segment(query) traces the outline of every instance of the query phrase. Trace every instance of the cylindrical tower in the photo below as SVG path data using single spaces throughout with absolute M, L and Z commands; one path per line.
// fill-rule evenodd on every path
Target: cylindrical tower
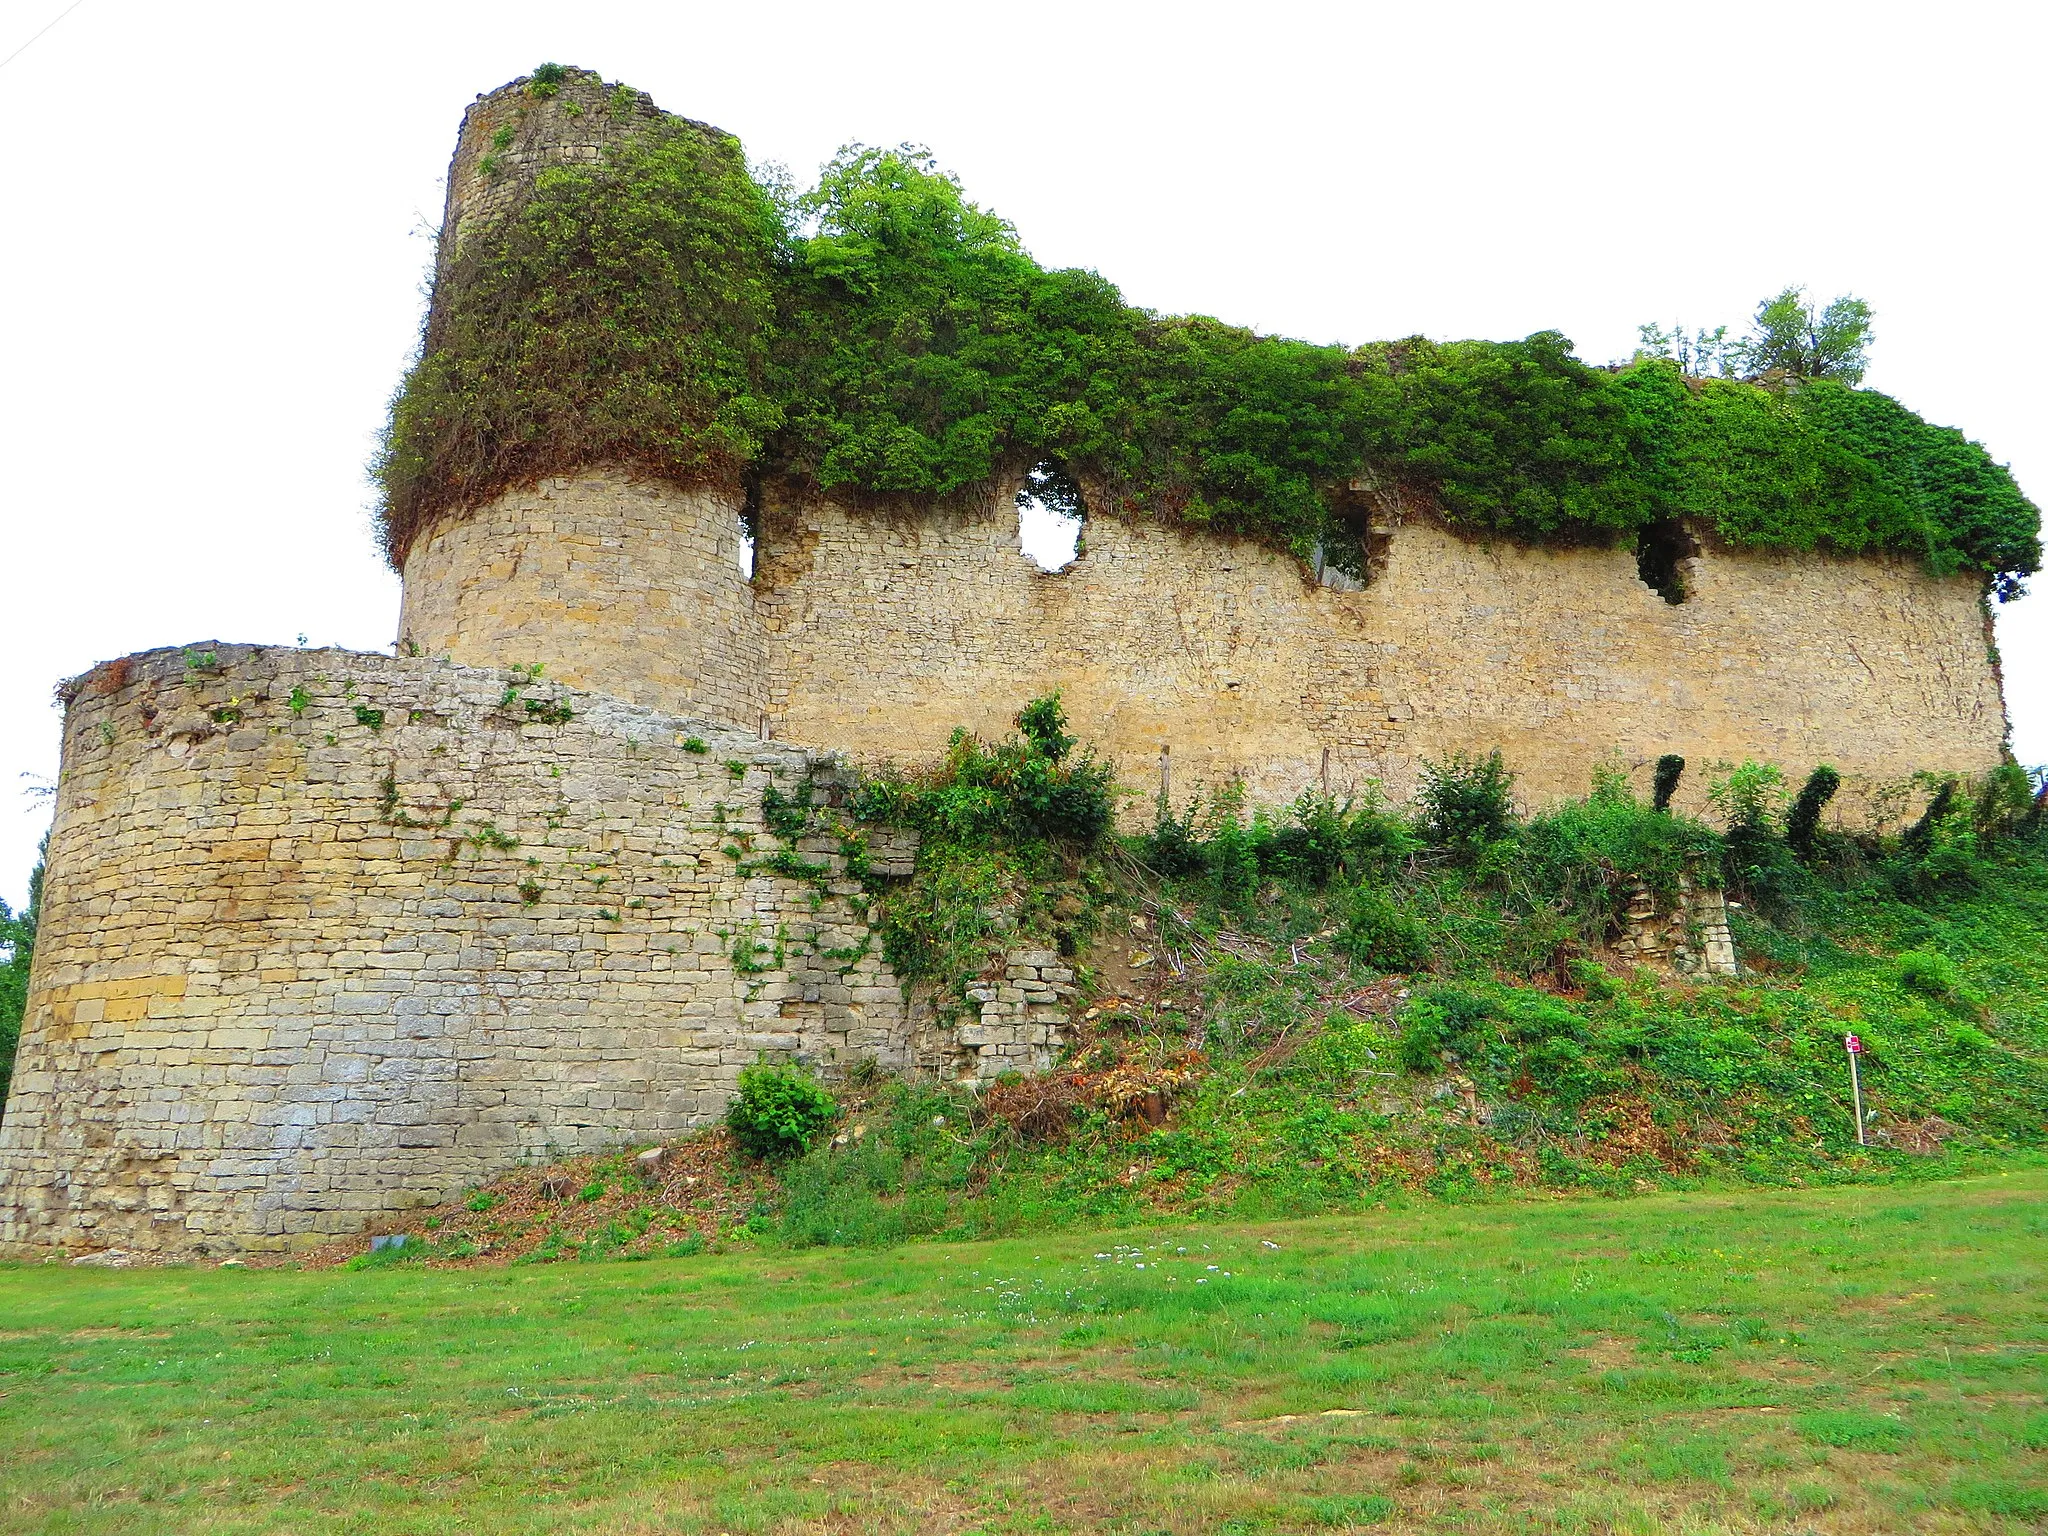
M 396 402 L 384 468 L 387 543 L 404 579 L 401 645 L 475 666 L 546 663 L 549 676 L 646 706 L 757 727 L 765 701 L 763 641 L 746 568 L 741 472 L 747 431 L 730 428 L 767 315 L 765 198 L 747 177 L 739 144 L 721 130 L 659 111 L 645 94 L 574 68 L 549 66 L 476 99 L 465 114 L 453 157 L 423 353 Z M 541 182 L 557 166 L 585 170 L 584 178 Z M 548 206 L 520 224 L 538 197 Z

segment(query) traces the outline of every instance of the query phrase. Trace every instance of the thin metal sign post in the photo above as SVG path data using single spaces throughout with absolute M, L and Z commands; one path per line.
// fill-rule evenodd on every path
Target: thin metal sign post
M 1844 1036 L 1845 1047 L 1848 1057 L 1856 1122 L 1856 1132 L 1859 1145 L 1867 1145 L 1864 1124 L 1864 1113 L 1860 1091 L 1860 1075 L 1858 1067 L 1858 1058 L 1865 1050 L 1857 1034 L 1849 1033 Z

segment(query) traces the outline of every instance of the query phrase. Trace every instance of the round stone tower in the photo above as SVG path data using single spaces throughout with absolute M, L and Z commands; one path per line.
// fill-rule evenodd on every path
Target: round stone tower
M 539 72 L 478 96 L 464 114 L 448 176 L 439 261 L 444 267 L 465 234 L 515 210 L 526 199 L 538 174 L 549 166 L 599 161 L 608 150 L 664 116 L 645 93 L 605 83 L 595 72 L 545 65 Z
M 764 643 L 748 577 L 742 494 L 737 486 L 679 487 L 599 463 L 508 491 L 479 506 L 436 516 L 402 551 L 401 647 L 475 666 L 546 664 L 548 676 L 650 707 L 757 728 L 765 702 Z M 450 168 L 436 270 L 436 307 L 443 302 L 452 262 L 463 243 L 522 208 L 545 169 L 596 162 L 650 126 L 689 122 L 661 112 L 645 94 L 577 69 L 545 65 L 534 74 L 478 97 L 466 111 Z M 687 124 L 714 136 L 727 137 L 707 124 Z

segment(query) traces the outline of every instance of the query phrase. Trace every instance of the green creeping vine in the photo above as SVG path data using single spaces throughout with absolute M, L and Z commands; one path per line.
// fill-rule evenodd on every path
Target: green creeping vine
M 776 207 L 749 178 L 737 142 L 673 119 L 651 127 L 599 165 L 549 168 L 518 213 L 465 242 L 439 278 L 420 355 L 396 397 L 377 466 L 387 547 L 399 561 L 421 527 L 439 513 L 477 504 L 513 484 L 598 461 L 618 461 L 677 483 L 732 482 L 757 458 L 780 413 L 761 391 L 775 300 L 774 266 L 783 236 Z
M 519 210 L 466 240 L 438 279 L 420 354 L 396 397 L 378 461 L 384 534 L 395 563 L 429 521 L 550 473 L 611 461 L 684 485 L 789 475 L 858 494 L 944 496 L 981 486 L 1006 465 L 1042 462 L 1107 497 L 1112 510 L 1247 536 L 1362 575 L 1360 487 L 1404 490 L 1462 531 L 1539 542 L 1623 542 L 1664 519 L 1690 516 L 1736 547 L 1905 552 L 1940 572 L 1981 571 L 2003 599 L 2039 566 L 2038 511 L 1982 447 L 1881 395 L 1828 380 L 1702 380 L 1658 356 L 1613 369 L 1586 365 L 1556 331 L 1508 342 L 1403 340 L 1350 348 L 1261 335 L 1205 317 L 1166 317 L 1132 306 L 1096 273 L 1041 268 L 1006 221 L 972 203 L 925 151 L 847 147 L 803 195 L 755 182 L 734 139 L 669 118 L 642 130 L 600 163 L 548 169 Z

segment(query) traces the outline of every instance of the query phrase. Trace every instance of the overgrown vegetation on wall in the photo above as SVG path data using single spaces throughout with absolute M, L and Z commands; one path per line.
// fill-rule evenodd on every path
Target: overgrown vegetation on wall
M 1614 542 L 1670 516 L 1694 516 L 1739 547 L 1907 552 L 1940 571 L 1980 570 L 2005 597 L 2039 564 L 2038 512 L 1982 447 L 1880 395 L 1825 378 L 1694 379 L 1660 356 L 1612 370 L 1583 364 L 1555 331 L 1509 342 L 1403 340 L 1351 348 L 1263 336 L 1204 317 L 1164 317 L 1130 305 L 1096 273 L 1041 268 L 1006 221 L 974 205 L 924 151 L 847 148 L 805 194 L 755 184 L 731 140 L 671 123 L 594 165 L 546 170 L 525 207 L 465 242 L 438 281 L 420 357 L 396 397 L 380 466 L 388 546 L 399 560 L 426 519 L 553 470 L 614 459 L 675 480 L 736 482 L 744 472 L 796 474 L 844 491 L 945 496 L 983 482 L 1004 463 L 1051 461 L 1106 488 L 1124 513 L 1170 518 L 1356 564 L 1355 480 L 1406 489 L 1462 529 L 1529 540 Z
M 765 392 L 784 233 L 775 205 L 749 176 L 737 142 L 672 119 L 639 134 L 602 163 L 548 169 L 518 212 L 451 254 L 437 281 L 419 356 L 395 398 L 377 466 L 386 544 L 399 557 L 427 520 L 444 511 L 478 504 L 508 486 L 596 462 L 617 462 L 677 483 L 730 483 L 760 457 L 782 414 Z

